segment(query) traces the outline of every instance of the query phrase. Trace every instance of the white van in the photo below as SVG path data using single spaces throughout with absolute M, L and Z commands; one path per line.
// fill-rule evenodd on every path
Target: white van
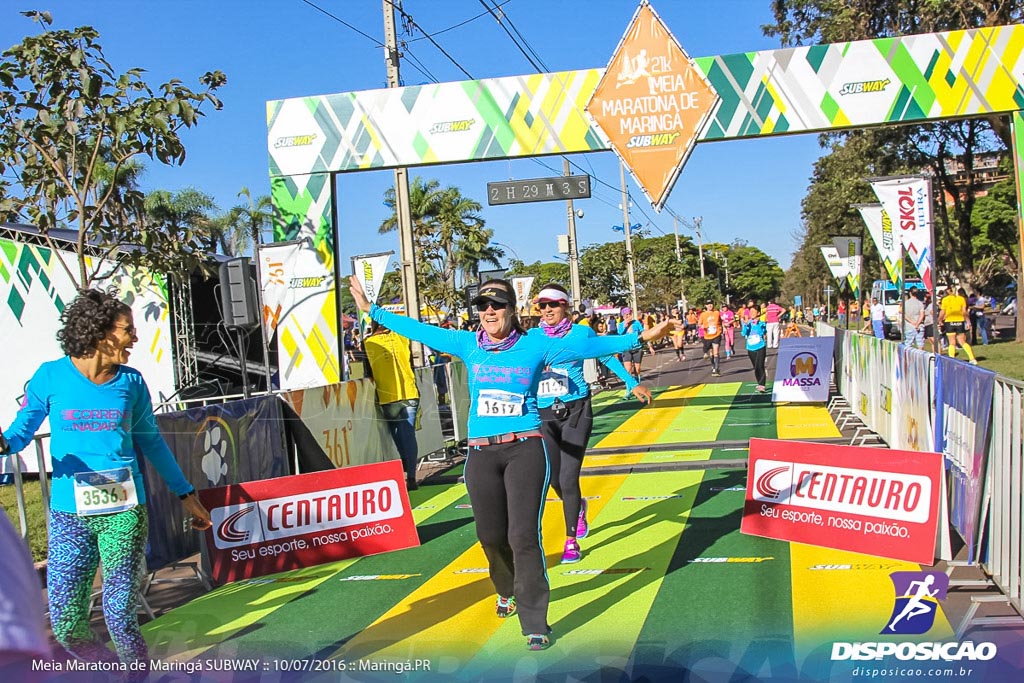
M 887 280 L 875 280 L 872 285 L 871 298 L 876 298 L 884 305 L 887 330 L 891 330 L 891 334 L 898 337 L 903 329 L 899 319 L 900 313 L 900 295 L 895 284 Z M 923 281 L 918 278 L 912 278 L 904 281 L 904 291 L 915 289 L 924 290 Z

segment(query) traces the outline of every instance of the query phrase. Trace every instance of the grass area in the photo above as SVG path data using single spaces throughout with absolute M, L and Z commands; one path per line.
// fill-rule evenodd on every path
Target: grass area
M 47 551 L 47 532 L 43 507 L 41 490 L 37 480 L 25 478 L 24 489 L 28 527 L 28 539 L 34 561 L 38 562 L 46 559 Z M 20 532 L 19 520 L 15 488 L 13 484 L 0 487 L 0 507 L 3 508 L 15 529 Z
M 1008 378 L 1024 382 L 1024 343 L 1017 343 L 1013 341 L 1004 341 L 1000 340 L 987 345 L 977 344 L 972 346 L 980 366 L 984 367 Z M 965 358 L 963 352 L 958 352 L 958 358 Z

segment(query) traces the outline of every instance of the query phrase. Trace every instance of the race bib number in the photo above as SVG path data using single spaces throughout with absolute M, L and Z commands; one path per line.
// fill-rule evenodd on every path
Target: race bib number
M 707 334 L 709 335 L 713 335 L 717 333 L 717 326 L 713 325 L 709 325 L 707 329 Z
M 479 395 L 477 405 L 477 417 L 510 417 L 523 415 L 523 406 L 525 399 L 524 395 L 498 390 L 482 390 Z
M 106 471 L 77 473 L 74 479 L 74 490 L 77 515 L 87 516 L 119 512 L 135 507 L 138 503 L 137 492 L 130 468 L 120 468 Z
M 559 397 L 568 394 L 570 390 L 569 385 L 568 375 L 566 371 L 558 369 L 553 369 L 545 372 L 541 375 L 541 380 L 538 386 L 538 396 L 543 397 Z
M 748 344 L 755 345 L 760 343 L 762 339 L 761 335 L 757 334 L 751 334 L 747 339 Z

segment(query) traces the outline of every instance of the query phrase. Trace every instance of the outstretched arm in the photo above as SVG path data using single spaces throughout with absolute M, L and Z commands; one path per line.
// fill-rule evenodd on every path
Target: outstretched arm
M 447 330 L 420 322 L 410 317 L 392 313 L 370 303 L 361 285 L 355 276 L 350 276 L 350 291 L 359 309 L 370 314 L 371 318 L 400 335 L 425 344 L 433 349 L 456 355 L 461 355 L 465 336 L 473 333 Z

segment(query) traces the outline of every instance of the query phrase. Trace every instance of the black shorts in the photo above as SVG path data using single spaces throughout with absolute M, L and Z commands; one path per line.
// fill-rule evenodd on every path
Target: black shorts
M 721 336 L 709 339 L 705 338 L 703 341 L 703 349 L 705 353 L 711 351 L 714 346 L 720 346 L 721 342 Z
M 931 323 L 923 326 L 923 339 L 929 339 L 934 338 L 934 327 Z
M 966 326 L 964 320 L 959 322 L 947 322 L 943 324 L 943 332 L 946 334 L 962 334 L 966 332 Z
M 643 356 L 643 349 L 636 349 L 638 350 L 627 351 L 622 353 L 622 363 L 629 362 L 636 364 L 640 364 Z

